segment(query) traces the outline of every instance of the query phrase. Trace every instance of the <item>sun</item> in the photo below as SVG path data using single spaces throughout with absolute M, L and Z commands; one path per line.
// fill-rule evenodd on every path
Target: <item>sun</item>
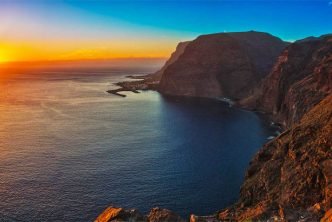
M 1 41 L 0 44 L 0 64 L 6 63 L 10 62 L 13 58 L 13 51 L 15 50 L 11 50 L 5 45 L 1 44 Z
M 0 53 L 0 64 L 3 63 L 5 63 L 9 61 L 9 58 L 6 56 Z

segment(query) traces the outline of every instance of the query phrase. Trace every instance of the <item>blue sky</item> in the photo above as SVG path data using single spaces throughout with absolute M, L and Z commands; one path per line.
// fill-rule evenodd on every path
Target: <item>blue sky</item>
M 74 6 L 101 15 L 105 15 L 105 23 L 109 19 L 117 19 L 141 26 L 145 26 L 154 29 L 173 32 L 177 34 L 190 35 L 198 35 L 204 33 L 208 33 L 228 31 L 237 31 L 256 30 L 268 32 L 279 36 L 284 39 L 293 40 L 302 38 L 313 35 L 317 36 L 323 34 L 332 32 L 332 1 L 261 1 L 211 1 L 187 1 L 118 1 L 112 2 L 108 1 L 104 1 L 97 3 L 92 3 L 88 1 L 76 1 L 71 4 Z
M 0 0 L 0 58 L 22 59 L 36 57 L 62 58 L 81 57 L 85 54 L 91 57 L 159 57 L 166 57 L 172 52 L 179 41 L 190 40 L 202 34 L 221 32 L 230 32 L 256 30 L 270 33 L 288 41 L 292 41 L 310 36 L 319 36 L 323 34 L 332 33 L 332 0 L 301 1 L 297 0 L 288 1 L 284 0 L 273 1 L 265 0 L 247 1 L 235 0 L 231 1 L 215 0 L 176 0 L 161 1 L 153 0 L 110 0 L 106 1 L 76 0 Z

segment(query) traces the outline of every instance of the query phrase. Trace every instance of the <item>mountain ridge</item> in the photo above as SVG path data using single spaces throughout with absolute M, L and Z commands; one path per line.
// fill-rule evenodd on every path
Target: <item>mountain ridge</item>
M 166 68 L 162 77 L 158 88 L 161 93 L 167 95 L 179 96 L 202 97 L 210 98 L 225 97 L 235 100 L 245 97 L 255 84 L 267 75 L 277 57 L 288 43 L 284 42 L 278 38 L 266 33 L 250 31 L 252 32 L 220 33 L 199 36 L 189 43 L 179 59 Z

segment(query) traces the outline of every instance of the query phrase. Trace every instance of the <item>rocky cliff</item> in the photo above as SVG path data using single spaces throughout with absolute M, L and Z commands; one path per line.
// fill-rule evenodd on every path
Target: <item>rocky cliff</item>
M 156 72 L 152 74 L 147 75 L 145 78 L 147 79 L 151 79 L 155 80 L 160 81 L 160 80 L 166 69 L 178 59 L 183 53 L 186 47 L 190 42 L 191 41 L 187 41 L 185 42 L 181 42 L 177 45 L 176 50 L 172 53 L 170 57 L 166 62 L 162 68 Z
M 243 221 L 247 219 L 264 220 L 274 217 L 281 221 L 318 221 L 332 206 L 332 94 L 323 100 L 304 116 L 300 122 L 296 124 L 272 141 L 266 144 L 258 153 L 251 162 L 244 182 L 241 188 L 239 201 L 234 206 L 219 213 L 219 219 L 224 220 L 228 219 L 236 221 Z
M 178 59 L 183 53 L 186 47 L 190 42 L 191 41 L 188 41 L 184 42 L 180 42 L 177 46 L 175 51 L 174 51 L 161 69 L 154 73 L 141 76 L 129 76 L 134 79 L 138 79 L 140 80 L 133 81 L 129 81 L 119 82 L 114 85 L 116 85 L 120 87 L 120 88 L 109 90 L 107 91 L 108 93 L 124 97 L 127 95 L 119 93 L 125 91 L 130 91 L 135 93 L 139 93 L 138 89 L 139 90 L 157 90 L 159 87 L 160 80 L 166 69 Z
M 324 220 L 331 221 L 332 194 L 332 35 L 326 35 L 318 38 L 310 38 L 295 42 L 287 47 L 279 57 L 271 72 L 248 98 L 241 101 L 241 105 L 267 112 L 276 120 L 282 122 L 287 130 L 278 137 L 265 145 L 258 153 L 251 162 L 240 192 L 240 198 L 234 206 L 219 213 L 219 220 L 228 220 L 243 221 L 248 219 L 259 220 L 267 220 L 275 217 L 280 221 L 319 221 L 326 212 Z
M 193 215 L 189 218 L 191 222 L 208 221 L 212 222 L 221 221 L 305 221 L 309 222 L 318 221 L 327 222 L 332 220 L 332 50 L 332 35 L 327 35 L 316 38 L 310 38 L 295 42 L 284 49 L 274 65 L 260 66 L 261 62 L 255 64 L 247 50 L 238 52 L 241 40 L 234 40 L 234 36 L 218 34 L 200 37 L 188 45 L 181 56 L 165 70 L 161 83 L 160 90 L 166 94 L 177 95 L 210 97 L 215 96 L 225 96 L 233 98 L 243 98 L 238 104 L 244 107 L 263 111 L 270 114 L 273 119 L 283 123 L 286 129 L 281 135 L 264 145 L 251 162 L 246 174 L 245 179 L 240 191 L 240 197 L 235 204 L 213 215 L 200 217 Z M 229 89 L 222 84 L 223 80 L 237 76 L 242 83 L 228 84 L 238 90 Z M 160 220 L 149 219 L 146 215 L 143 221 L 170 221 L 162 217 L 152 217 Z M 259 79 L 264 77 L 264 72 L 269 66 L 273 67 L 270 72 L 258 85 Z M 164 210 L 164 215 L 174 216 L 181 221 L 174 213 Z M 185 55 L 189 52 L 204 55 Z M 226 44 L 230 45 L 219 48 L 219 44 Z M 221 49 L 224 47 L 226 52 L 226 58 Z M 220 63 L 227 67 L 219 68 Z M 249 33 L 255 37 L 258 33 Z M 240 88 L 246 93 L 238 92 Z M 202 62 L 198 62 L 197 58 L 201 58 Z M 224 62 L 228 58 L 232 61 Z M 211 43 L 205 42 L 208 38 Z M 173 94 L 169 89 L 175 90 Z M 160 210 L 153 211 L 158 214 Z M 266 34 L 259 33 L 258 36 Z
M 196 39 L 187 45 L 182 55 L 174 62 L 166 68 L 160 82 L 159 89 L 162 94 L 182 96 L 205 97 L 213 98 L 220 97 L 227 97 L 236 100 L 246 97 L 250 91 L 261 79 L 267 75 L 278 56 L 287 44 L 278 38 L 266 33 L 256 32 L 226 33 L 213 34 L 200 36 Z
M 286 126 L 299 121 L 304 114 L 324 98 L 331 93 L 332 89 L 332 35 L 326 35 L 318 38 L 310 38 L 295 42 L 287 47 L 279 57 L 271 72 L 263 81 L 261 85 L 256 89 L 252 95 L 240 102 L 243 106 L 260 110 L 271 114 L 276 121 L 281 122 Z

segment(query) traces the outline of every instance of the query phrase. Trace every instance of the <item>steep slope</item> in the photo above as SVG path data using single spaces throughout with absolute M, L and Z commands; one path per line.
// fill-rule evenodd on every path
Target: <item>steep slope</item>
M 213 34 L 200 36 L 196 39 L 187 45 L 182 55 L 172 64 L 166 68 L 160 82 L 159 89 L 161 93 L 171 95 L 201 97 L 207 97 L 211 98 L 220 97 L 227 97 L 233 99 L 241 99 L 248 95 L 249 91 L 264 77 L 267 75 L 277 57 L 287 44 L 278 38 L 266 33 L 256 32 L 226 33 Z
M 240 102 L 243 106 L 260 110 L 272 114 L 275 120 L 281 122 L 286 126 L 288 126 L 295 122 L 299 121 L 304 114 L 329 94 L 332 90 L 332 35 L 326 35 L 319 38 L 310 38 L 295 42 L 286 48 L 279 58 L 276 64 L 269 75 L 264 79 L 261 87 L 255 90 L 254 94 Z
M 160 81 L 161 78 L 167 67 L 168 67 L 176 61 L 183 53 L 186 47 L 190 42 L 191 41 L 187 41 L 185 42 L 181 42 L 177 45 L 176 50 L 172 53 L 170 57 L 166 62 L 162 68 L 156 72 L 152 74 L 147 75 L 146 78 L 146 79 L 150 79 Z
M 232 206 L 219 212 L 215 215 L 201 217 L 193 215 L 189 218 L 191 222 L 216 221 L 315 221 L 332 221 L 332 61 L 332 35 L 327 35 L 317 38 L 313 37 L 298 41 L 288 46 L 279 57 L 268 76 L 257 87 L 256 83 L 247 88 L 247 96 L 238 103 L 245 107 L 263 111 L 269 113 L 274 119 L 283 123 L 286 129 L 281 135 L 264 145 L 251 162 L 241 188 L 239 200 Z M 196 65 L 196 54 L 185 55 L 188 51 L 192 53 L 197 52 L 200 56 L 205 49 L 207 54 L 213 47 L 218 48 L 220 43 L 225 44 L 225 37 L 229 44 L 236 49 L 228 64 L 235 68 L 234 58 L 242 60 L 244 56 L 236 54 L 239 42 L 248 40 L 247 36 L 241 35 L 242 40 L 233 41 L 235 37 L 223 36 L 222 41 L 218 36 L 209 36 L 211 43 L 203 42 L 188 45 L 185 51 L 180 58 L 166 69 L 162 81 L 167 80 L 166 86 L 172 85 L 178 94 L 169 93 L 173 95 L 203 96 L 210 97 L 218 92 L 223 96 L 227 96 L 226 92 L 231 93 L 219 82 L 214 80 L 217 84 L 213 85 L 212 76 L 216 78 L 220 75 L 219 62 L 223 61 L 214 56 L 222 56 L 223 52 L 212 52 L 211 59 L 203 59 L 200 65 Z M 169 74 L 174 69 L 183 70 L 175 75 L 180 81 Z M 247 73 L 243 69 L 247 64 L 239 65 L 237 73 Z M 178 84 L 188 79 L 189 84 L 179 89 Z M 256 66 L 251 60 L 252 67 L 257 67 L 263 63 L 256 60 Z M 257 68 L 263 70 L 269 66 L 268 65 Z M 247 52 L 245 57 L 249 60 L 250 56 Z M 230 87 L 240 87 L 230 83 Z M 210 89 L 205 90 L 203 83 Z M 256 85 L 255 91 L 249 90 Z M 245 95 L 234 93 L 240 97 Z M 211 64 L 211 71 L 207 68 Z M 264 75 L 262 71 L 260 78 Z
M 167 68 L 176 61 L 177 61 L 180 56 L 182 55 L 186 47 L 190 42 L 191 41 L 186 41 L 188 42 L 181 42 L 177 45 L 176 49 L 160 70 L 154 73 L 146 75 L 140 76 L 130 76 L 134 79 L 141 79 L 139 80 L 133 81 L 129 81 L 119 82 L 115 84 L 120 87 L 120 88 L 108 90 L 107 92 L 116 95 L 124 97 L 127 95 L 119 93 L 125 91 L 130 91 L 136 93 L 138 93 L 137 89 L 138 90 L 154 90 L 158 89 L 159 83 L 162 76 Z
M 311 111 L 304 115 L 301 121 L 272 141 L 266 144 L 258 153 L 252 161 L 247 172 L 244 184 L 241 189 L 239 201 L 235 206 L 219 213 L 219 220 L 230 219 L 240 221 L 247 219 L 261 219 L 265 220 L 274 216 L 280 219 L 285 219 L 288 221 L 319 221 L 323 214 L 332 207 L 332 114 L 332 94 L 317 105 Z

